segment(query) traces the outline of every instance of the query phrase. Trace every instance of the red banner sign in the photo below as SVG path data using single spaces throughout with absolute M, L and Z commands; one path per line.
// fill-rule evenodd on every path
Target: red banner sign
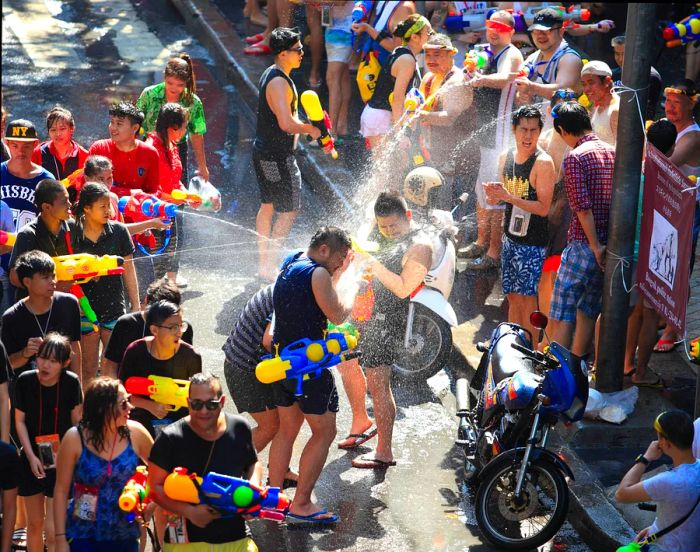
M 683 337 L 689 288 L 689 272 L 694 212 L 696 202 L 694 184 L 674 165 L 651 144 L 647 144 L 647 149 L 644 170 L 644 188 L 637 274 L 637 283 L 644 297 L 653 307 L 673 328 Z

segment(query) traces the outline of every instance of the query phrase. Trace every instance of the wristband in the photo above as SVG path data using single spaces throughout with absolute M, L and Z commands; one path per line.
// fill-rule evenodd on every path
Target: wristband
M 392 33 L 386 29 L 385 29 L 378 33 L 376 40 L 377 42 L 381 42 L 384 39 L 393 37 Z

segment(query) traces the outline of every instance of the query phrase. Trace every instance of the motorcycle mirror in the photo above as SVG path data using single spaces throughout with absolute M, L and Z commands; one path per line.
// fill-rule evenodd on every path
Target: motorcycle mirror
M 548 318 L 545 314 L 538 310 L 531 312 L 530 318 L 530 322 L 532 326 L 539 330 L 544 330 L 547 326 L 548 322 Z

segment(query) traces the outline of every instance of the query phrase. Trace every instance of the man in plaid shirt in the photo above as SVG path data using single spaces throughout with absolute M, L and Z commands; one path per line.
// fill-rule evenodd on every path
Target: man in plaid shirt
M 567 196 L 572 210 L 576 216 L 572 218 L 568 233 L 568 242 L 563 254 L 553 292 L 550 315 L 553 320 L 552 339 L 572 350 L 575 355 L 585 356 L 593 336 L 595 321 L 601 309 L 603 277 L 602 270 L 607 242 L 615 152 L 615 148 L 602 141 L 593 133 L 589 116 L 584 107 L 575 102 L 566 102 L 554 107 L 552 111 L 554 129 L 572 149 L 564 159 L 565 183 Z

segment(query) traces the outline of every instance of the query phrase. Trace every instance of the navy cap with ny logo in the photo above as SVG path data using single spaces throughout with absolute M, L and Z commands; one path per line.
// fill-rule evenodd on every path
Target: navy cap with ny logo
M 10 122 L 6 127 L 4 136 L 5 140 L 26 141 L 34 141 L 39 139 L 34 124 L 27 120 L 22 119 L 18 119 Z

